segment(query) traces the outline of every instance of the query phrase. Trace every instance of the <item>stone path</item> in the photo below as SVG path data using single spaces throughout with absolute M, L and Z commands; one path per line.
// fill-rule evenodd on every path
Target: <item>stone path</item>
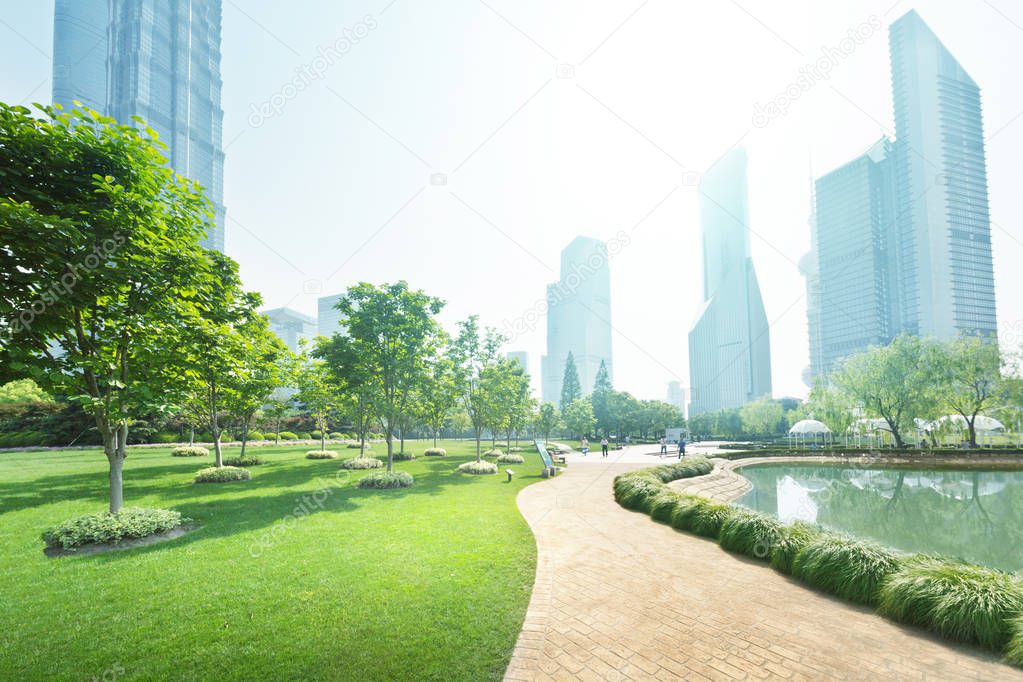
M 748 679 L 1023 680 L 1022 672 L 999 663 L 996 656 L 973 648 L 953 646 L 918 630 L 894 625 L 871 612 L 811 590 L 760 563 L 726 553 L 713 542 L 682 533 L 618 506 L 612 498 L 611 484 L 616 474 L 650 465 L 643 454 L 646 449 L 630 448 L 604 459 L 589 457 L 584 461 L 573 461 L 565 472 L 553 480 L 529 486 L 519 494 L 518 504 L 533 530 L 538 546 L 537 579 L 522 631 L 506 675 L 507 680 L 582 679 L 735 680 Z

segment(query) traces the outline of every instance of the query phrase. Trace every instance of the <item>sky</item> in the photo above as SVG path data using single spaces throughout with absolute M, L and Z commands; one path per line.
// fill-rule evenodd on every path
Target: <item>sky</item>
M 752 252 L 770 322 L 774 396 L 806 396 L 802 374 L 808 363 L 805 284 L 796 264 L 810 246 L 811 177 L 832 170 L 862 153 L 884 135 L 894 137 L 886 28 L 907 10 L 916 9 L 982 88 L 1000 336 L 1017 348 L 1023 335 L 1023 227 L 1023 166 L 1023 94 L 1017 73 L 1023 61 L 1023 6 L 1015 0 L 849 0 L 568 2 L 547 0 L 454 0 L 426 3 L 409 0 L 293 0 L 224 0 L 222 56 L 227 254 L 238 260 L 246 287 L 261 292 L 267 307 L 288 306 L 315 316 L 317 296 L 339 292 L 357 281 L 388 282 L 402 279 L 448 301 L 441 320 L 449 328 L 470 314 L 511 335 L 506 350 L 526 350 L 536 387 L 546 338 L 544 318 L 537 315 L 548 283 L 556 280 L 560 252 L 576 235 L 629 242 L 610 259 L 615 387 L 643 398 L 664 399 L 669 380 L 688 386 L 687 336 L 702 297 L 697 185 L 702 172 L 736 144 L 748 150 Z M 0 0 L 0 99 L 13 104 L 50 101 L 53 1 Z M 825 54 L 832 67 L 775 116 L 757 116 Z

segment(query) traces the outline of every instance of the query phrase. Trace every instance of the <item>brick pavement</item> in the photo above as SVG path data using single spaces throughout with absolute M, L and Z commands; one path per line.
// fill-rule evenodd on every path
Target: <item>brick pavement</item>
M 627 451 L 616 458 L 572 463 L 560 477 L 527 487 L 519 494 L 518 504 L 534 533 L 538 547 L 537 580 L 521 634 L 506 674 L 506 680 L 599 679 L 716 680 L 769 679 L 813 680 L 834 679 L 1023 680 L 1023 673 L 1000 663 L 997 656 L 982 650 L 950 644 L 919 630 L 900 626 L 858 607 L 812 590 L 758 562 L 724 552 L 712 541 L 678 532 L 639 513 L 625 511 L 614 502 L 610 488 L 615 474 L 645 466 Z

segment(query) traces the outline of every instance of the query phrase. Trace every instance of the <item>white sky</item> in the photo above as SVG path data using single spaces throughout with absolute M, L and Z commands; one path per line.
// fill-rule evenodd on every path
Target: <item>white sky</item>
M 1018 345 L 1022 332 L 1023 239 L 1020 152 L 1023 147 L 1023 4 L 1018 0 L 867 0 L 553 2 L 549 0 L 335 1 L 224 0 L 223 63 L 226 161 L 227 252 L 240 262 L 246 285 L 263 293 L 267 307 L 289 306 L 314 315 L 318 293 L 335 293 L 360 280 L 380 282 L 403 278 L 447 300 L 445 325 L 474 312 L 497 328 L 533 310 L 556 275 L 560 250 L 578 233 L 605 239 L 625 230 L 632 243 L 611 261 L 616 386 L 644 398 L 664 399 L 668 380 L 688 382 L 687 333 L 700 301 L 699 233 L 695 183 L 699 172 L 738 142 L 749 149 L 751 245 L 772 330 L 774 395 L 806 395 L 800 374 L 807 363 L 804 283 L 795 264 L 809 248 L 809 168 L 819 175 L 859 155 L 884 133 L 893 134 L 886 26 L 914 6 L 983 88 L 999 318 L 1003 338 Z M 49 101 L 53 2 L 0 1 L 0 99 L 9 102 Z M 873 15 L 884 25 L 780 116 L 759 129 L 752 124 L 755 103 L 768 103 L 799 76 L 799 71 Z M 313 63 L 319 46 L 330 46 L 370 15 L 372 28 L 344 55 L 260 126 L 252 126 L 252 111 Z M 543 317 L 533 330 L 512 340 L 507 348 L 527 350 L 536 384 L 545 343 Z M 446 186 L 429 182 L 438 172 L 447 176 Z

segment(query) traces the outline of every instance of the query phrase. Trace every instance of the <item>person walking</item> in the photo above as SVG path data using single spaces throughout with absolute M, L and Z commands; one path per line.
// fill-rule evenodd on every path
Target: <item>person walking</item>
M 584 436 L 581 440 L 581 451 L 584 456 L 588 455 L 589 448 L 589 444 L 588 439 Z
M 609 442 L 606 436 L 604 436 L 601 441 L 602 457 L 607 457 L 609 448 Z
M 680 436 L 678 443 L 678 459 L 682 459 L 685 455 L 686 442 L 684 438 Z
M 660 440 L 660 455 L 663 456 L 667 455 L 667 441 L 666 437 L 662 436 Z

